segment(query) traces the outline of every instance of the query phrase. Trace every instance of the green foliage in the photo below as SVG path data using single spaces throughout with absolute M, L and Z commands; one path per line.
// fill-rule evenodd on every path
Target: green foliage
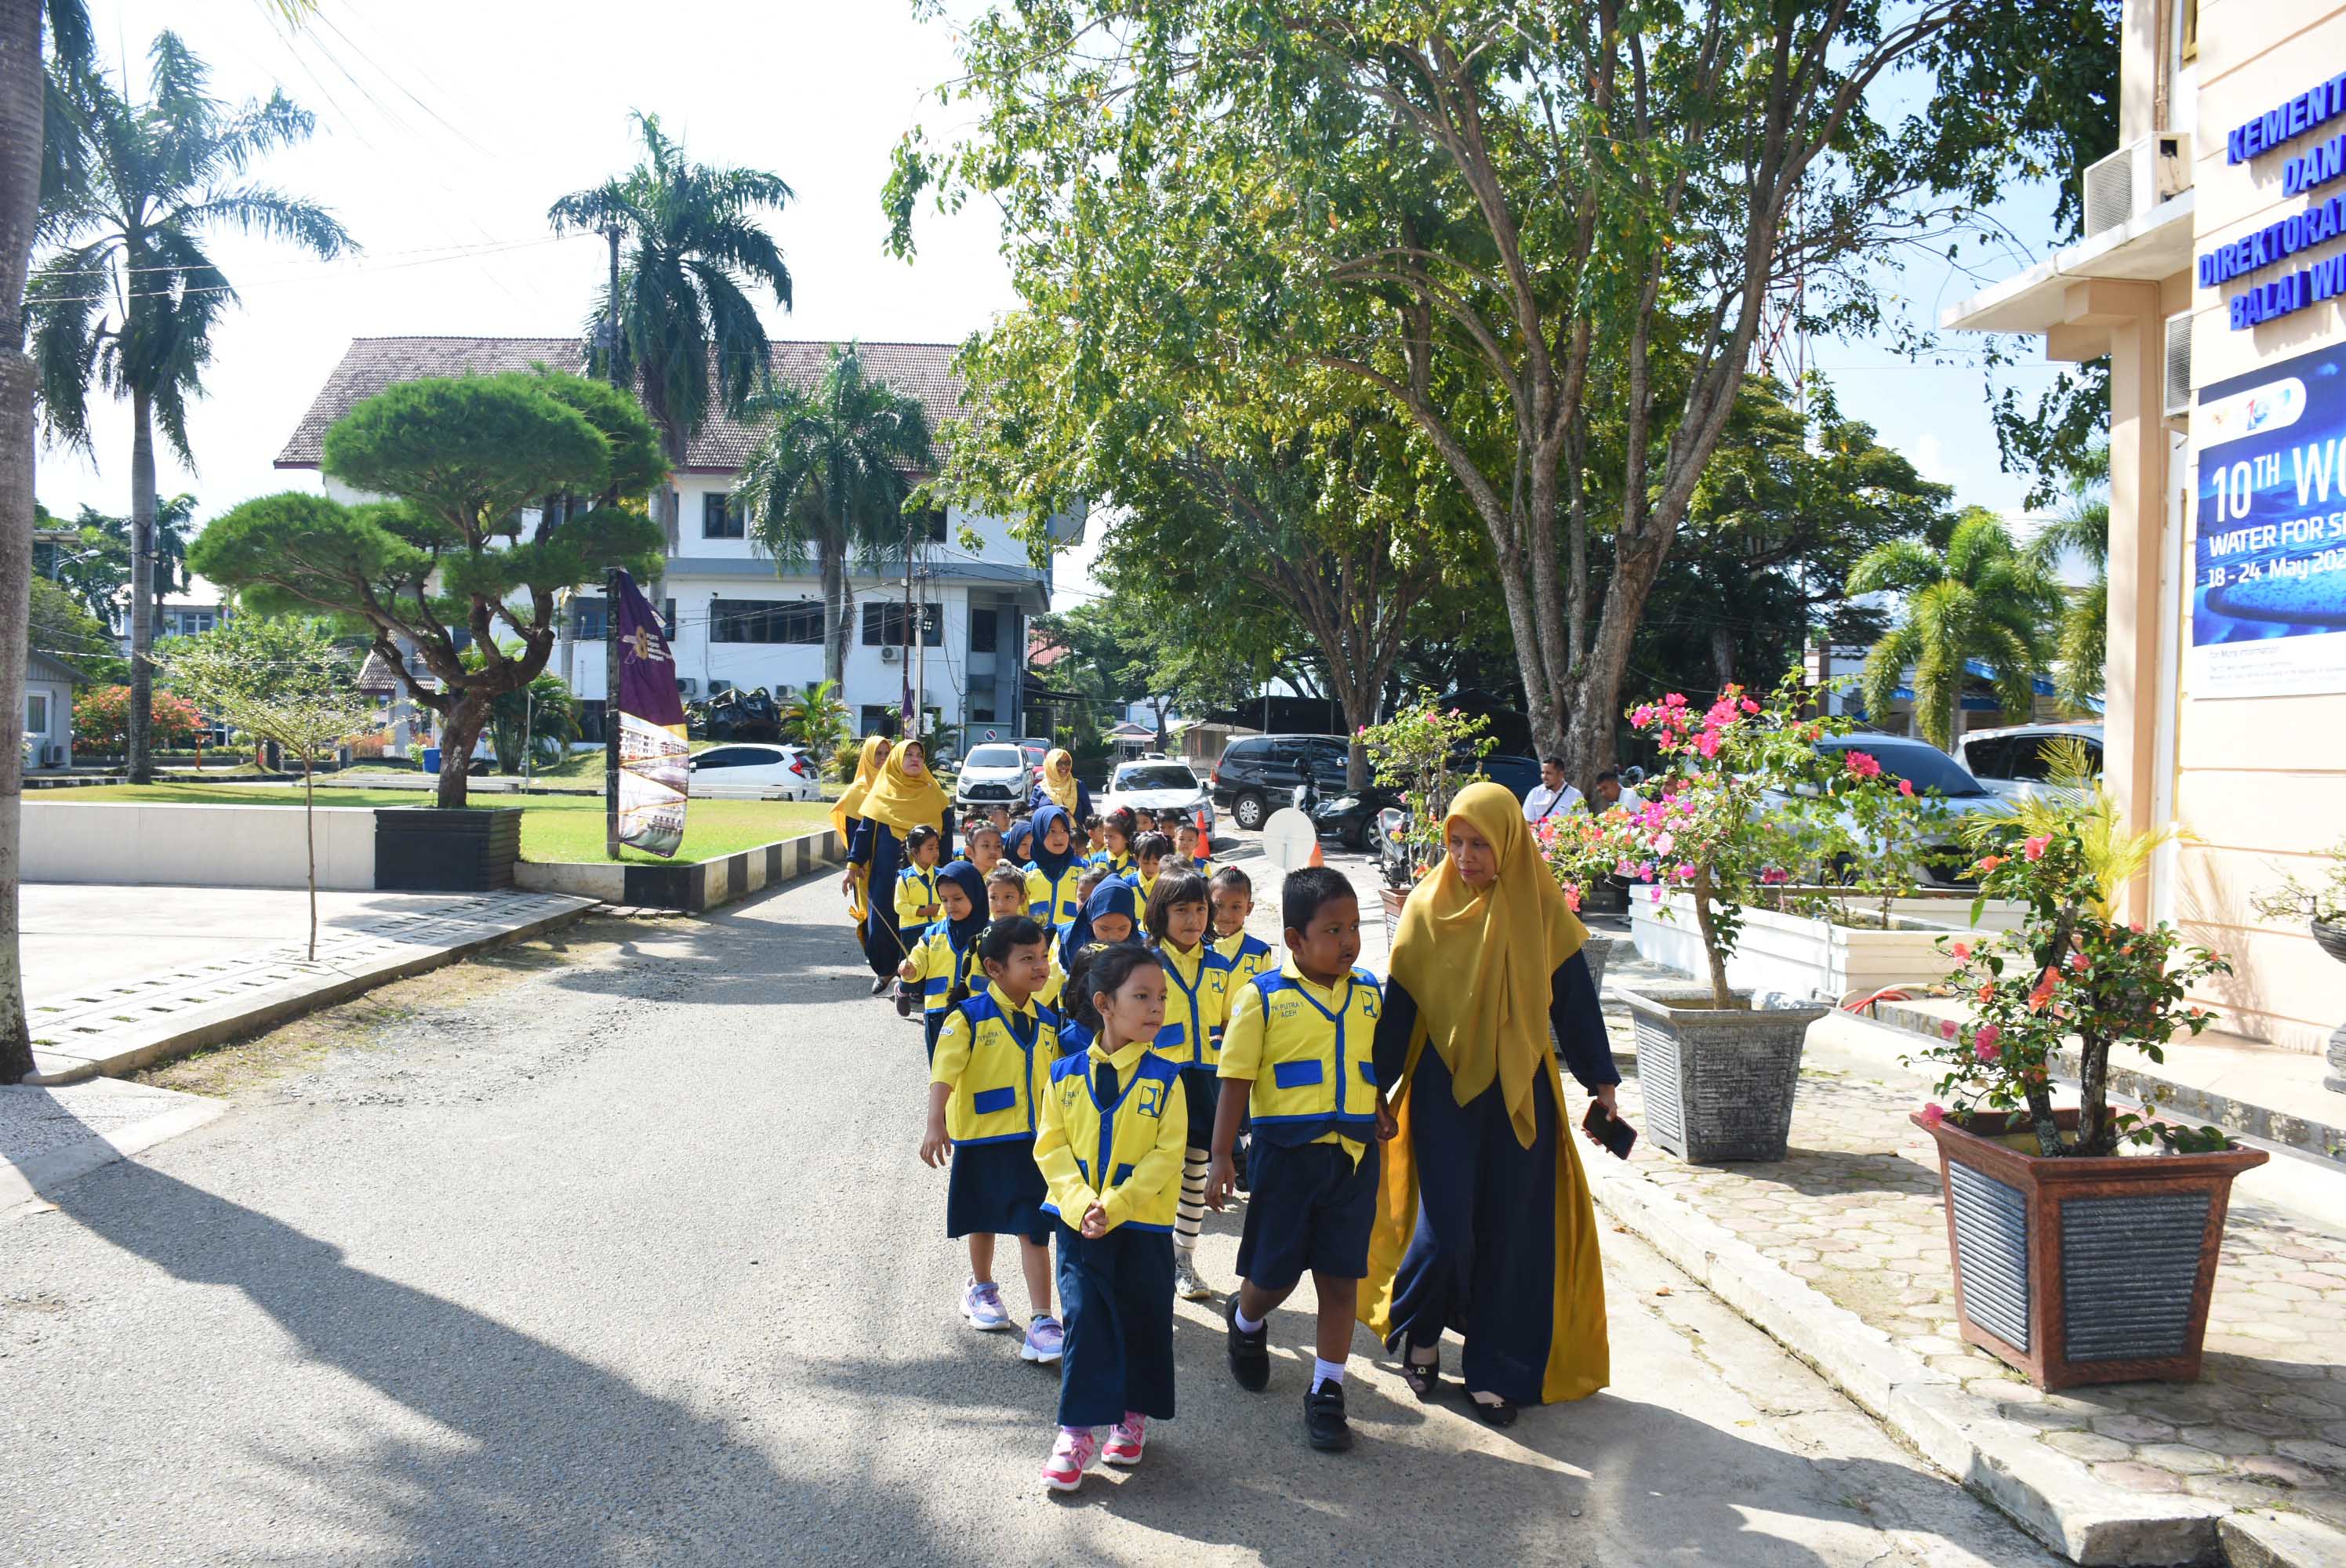
M 2346 837 L 2342 837 L 2320 855 L 2327 863 L 2326 872 L 2320 881 L 2309 883 L 2291 872 L 2278 887 L 2252 897 L 2251 907 L 2264 919 L 2287 921 L 2308 920 L 2331 925 L 2346 925 Z
M 850 739 L 849 714 L 835 682 L 822 680 L 802 689 L 781 706 L 780 718 L 782 739 L 804 747 L 814 759 L 833 758 Z M 852 778 L 852 762 L 848 776 Z
M 72 524 L 76 537 L 58 543 L 55 579 L 112 632 L 122 617 L 131 575 L 132 519 L 103 514 L 84 503 Z M 153 532 L 152 592 L 158 598 L 184 590 L 190 583 L 185 559 L 198 501 L 192 494 L 183 494 L 158 500 Z M 56 528 L 61 524 L 36 506 L 36 528 Z
M 2075 551 L 2091 568 L 2084 587 L 2071 592 L 2060 615 L 2055 639 L 2056 694 L 2072 712 L 2089 712 L 2103 692 L 2106 662 L 2109 540 L 2108 453 L 2106 443 L 2089 453 L 2071 484 L 2069 503 L 2030 544 L 2030 560 L 2049 577 L 2055 574 L 2066 555 Z
M 1851 595 L 1888 590 L 1902 596 L 1898 619 L 1868 654 L 1859 685 L 1869 714 L 1887 713 L 1906 669 L 1912 667 L 1915 715 L 1925 738 L 1943 749 L 1952 748 L 1968 659 L 1979 657 L 1993 666 L 1998 699 L 2006 713 L 2025 718 L 2034 707 L 2034 678 L 2054 657 L 2045 627 L 2063 604 L 2058 585 L 2044 569 L 2018 549 L 2002 521 L 1994 514 L 1974 507 L 1958 521 L 1943 552 L 1913 540 L 1894 541 L 1870 551 L 1851 568 L 1847 588 Z
M 273 742 L 309 763 L 372 721 L 376 705 L 355 689 L 360 662 L 323 622 L 241 614 L 196 636 L 167 639 L 157 647 L 157 659 L 168 687 L 244 737 Z
M 1444 823 L 1452 799 L 1495 745 L 1484 717 L 1466 715 L 1428 691 L 1423 691 L 1382 723 L 1356 728 L 1356 738 L 1371 760 L 1377 783 L 1399 790 L 1410 821 L 1405 835 L 1412 871 L 1422 876 L 1444 854 Z
M 791 305 L 791 279 L 779 249 L 757 220 L 760 211 L 780 209 L 794 195 L 779 177 L 760 170 L 694 164 L 662 129 L 658 117 L 638 112 L 634 117 L 646 158 L 626 175 L 561 198 L 547 214 L 556 232 L 622 230 L 625 260 L 619 276 L 617 364 L 602 346 L 589 355 L 589 373 L 621 385 L 640 384 L 643 402 L 671 457 L 679 458 L 716 408 L 738 418 L 768 372 L 770 344 L 749 290 L 763 284 L 786 311 Z M 598 340 L 611 302 L 606 288 L 586 327 L 590 341 Z
M 76 693 L 73 703 L 75 752 L 83 754 L 120 755 L 127 746 L 130 696 L 128 685 L 84 687 Z M 152 744 L 160 749 L 194 742 L 209 726 L 195 707 L 180 697 L 160 690 L 153 694 L 150 718 Z
M 29 616 L 30 647 L 67 662 L 99 682 L 128 681 L 128 662 L 121 657 L 111 634 L 71 595 L 52 581 L 37 576 L 32 578 Z
M 541 671 L 523 689 L 500 693 L 493 702 L 490 736 L 502 774 L 520 773 L 525 755 L 539 769 L 560 763 L 567 755 L 569 743 L 580 738 L 577 703 L 557 675 Z
M 852 780 L 859 767 L 862 739 L 852 736 L 841 738 L 830 753 L 828 772 L 833 779 L 843 784 Z

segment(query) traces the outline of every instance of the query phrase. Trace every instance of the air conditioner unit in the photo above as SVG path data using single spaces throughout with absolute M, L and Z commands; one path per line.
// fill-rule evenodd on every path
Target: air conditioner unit
M 2088 239 L 2126 223 L 2147 212 L 2161 202 L 2192 187 L 2192 138 L 2188 133 L 2158 132 L 2144 137 L 2088 166 L 2082 178 L 2083 233 Z
M 2168 317 L 2165 321 L 2164 383 L 2163 413 L 2171 418 L 2188 416 L 2193 405 L 2192 362 L 2192 315 L 2188 311 Z
M 691 697 L 697 696 L 699 686 L 698 679 L 691 677 L 678 677 L 677 681 L 678 689 L 680 695 L 687 697 Z
M 65 765 L 66 759 L 65 746 L 56 742 L 44 742 L 40 748 L 39 765 L 45 767 L 60 767 Z
M 902 650 L 894 645 L 883 645 L 881 649 L 881 656 L 882 662 L 891 664 L 898 662 L 902 656 Z

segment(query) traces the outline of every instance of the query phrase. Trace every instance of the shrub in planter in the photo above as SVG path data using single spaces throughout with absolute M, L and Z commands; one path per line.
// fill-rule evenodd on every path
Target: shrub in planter
M 2311 933 L 2324 952 L 2340 962 L 2346 962 L 2346 836 L 2323 853 L 2329 866 L 2326 881 L 2310 886 L 2290 874 L 2279 888 L 2252 899 L 2252 907 L 2262 917 L 2280 921 L 2309 920 Z M 2331 1070 L 2324 1077 L 2324 1088 L 2346 1094 L 2346 1023 L 2341 1023 L 2332 1034 L 2325 1053 Z
M 1453 796 L 1473 779 L 1475 766 L 1494 747 L 1486 718 L 1445 705 L 1431 692 L 1421 690 L 1416 699 L 1380 724 L 1360 727 L 1355 736 L 1371 761 L 1375 782 L 1399 791 L 1405 821 L 1396 842 L 1379 841 L 1382 901 L 1389 940 L 1396 931 L 1400 911 L 1410 890 L 1443 857 L 1443 821 Z
M 1973 1017 L 1946 1023 L 1942 1044 L 1920 1054 L 1942 1067 L 1935 1100 L 1912 1118 L 1934 1135 L 1942 1160 L 1962 1334 L 2045 1386 L 2197 1375 L 2231 1179 L 2268 1156 L 2233 1145 L 2215 1127 L 2184 1128 L 2108 1105 L 2107 1075 L 2112 1049 L 2125 1044 L 2158 1061 L 2172 1036 L 2201 1032 L 2213 1015 L 2184 1002 L 2189 985 L 2230 966 L 2208 950 L 2185 945 L 2173 926 L 2119 922 L 2114 901 L 2171 830 L 2128 836 L 2112 799 L 2092 784 L 2081 747 L 2055 765 L 2055 792 L 2016 807 L 2014 816 L 1968 824 L 1983 895 L 2018 899 L 2028 911 L 2021 928 L 1986 942 L 1950 943 Z M 2055 1106 L 2048 1061 L 2070 1036 L 2078 1044 L 2081 1087 L 2076 1107 Z M 2121 1145 L 2155 1152 L 2121 1159 Z
M 1533 828 L 1534 839 L 1543 859 L 1562 889 L 1567 905 L 1577 915 L 1593 895 L 1605 886 L 1623 857 L 1622 846 L 1629 812 L 1617 805 L 1598 815 L 1577 809 L 1551 815 Z M 1594 983 L 1601 989 L 1613 939 L 1592 930 L 1584 950 Z

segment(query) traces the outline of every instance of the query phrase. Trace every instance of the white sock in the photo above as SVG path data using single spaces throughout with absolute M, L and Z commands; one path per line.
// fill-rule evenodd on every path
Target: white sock
M 1193 1251 L 1199 1235 L 1206 1208 L 1205 1200 L 1210 1159 L 1205 1153 L 1193 1149 L 1186 1154 L 1181 1195 L 1178 1207 L 1175 1226 L 1175 1246 L 1184 1251 Z
M 1346 1363 L 1342 1361 L 1331 1361 L 1318 1358 L 1315 1353 L 1314 1377 L 1311 1391 L 1317 1392 L 1322 1384 L 1331 1383 L 1341 1388 L 1345 1379 Z
M 1263 1330 L 1266 1319 L 1248 1319 L 1241 1308 L 1233 1307 L 1233 1318 L 1236 1325 L 1242 1333 L 1254 1334 Z

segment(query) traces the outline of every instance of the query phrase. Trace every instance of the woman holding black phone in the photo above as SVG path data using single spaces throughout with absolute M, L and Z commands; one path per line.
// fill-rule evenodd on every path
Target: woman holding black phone
M 1609 1357 L 1597 1228 L 1588 1186 L 1571 1136 L 1550 1031 L 1573 1073 L 1606 1114 L 1586 1135 L 1627 1129 L 1613 1117 L 1617 1073 L 1596 989 L 1580 949 L 1587 935 L 1538 854 L 1515 797 L 1487 781 L 1463 789 L 1444 818 L 1445 860 L 1413 891 L 1401 919 L 1373 1050 L 1375 1073 L 1401 1123 L 1387 1160 L 1360 1315 L 1402 1359 L 1405 1377 L 1422 1400 L 1442 1393 L 1439 1343 L 1445 1328 L 1463 1335 L 1462 1380 L 1476 1413 L 1493 1425 L 1512 1425 L 1520 1405 L 1583 1399 L 1608 1382 Z

